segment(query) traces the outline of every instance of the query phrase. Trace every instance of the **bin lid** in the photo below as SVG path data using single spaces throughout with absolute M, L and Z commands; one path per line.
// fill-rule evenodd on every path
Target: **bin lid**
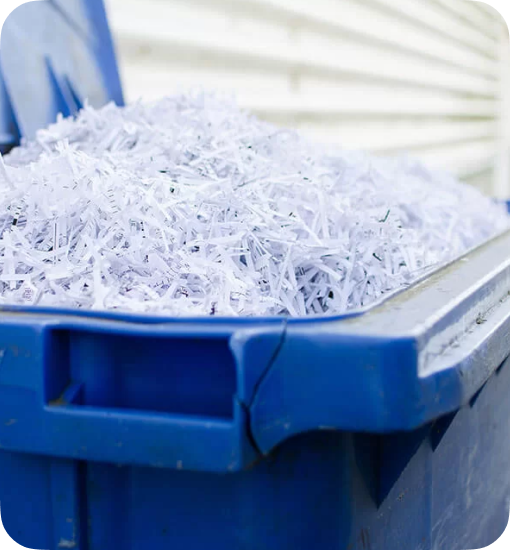
M 0 53 L 0 150 L 18 142 L 20 137 L 33 138 L 38 129 L 43 128 L 55 121 L 59 113 L 68 116 L 74 114 L 87 101 L 96 108 L 112 101 L 123 105 L 123 96 L 112 38 L 108 24 L 103 0 L 38 0 L 25 3 L 12 12 L 5 22 L 2 31 Z

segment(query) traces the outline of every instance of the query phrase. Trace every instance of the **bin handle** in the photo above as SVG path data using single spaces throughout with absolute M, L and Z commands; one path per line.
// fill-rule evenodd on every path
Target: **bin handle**
M 234 407 L 234 418 L 228 419 L 197 417 L 187 415 L 73 405 L 54 405 L 44 406 L 45 437 L 51 442 L 51 448 L 47 450 L 53 455 L 120 464 L 135 464 L 166 468 L 208 471 L 233 471 L 241 469 L 246 463 L 255 460 L 255 452 L 246 437 L 246 420 L 243 408 L 237 403 Z
M 252 437 L 249 416 L 253 396 L 282 340 L 284 325 L 280 322 L 249 329 L 237 323 L 227 326 L 211 323 L 204 327 L 189 323 L 147 324 L 77 318 L 27 317 L 26 323 L 20 325 L 18 316 L 4 312 L 0 342 L 0 447 L 4 450 L 86 461 L 214 472 L 230 472 L 245 469 L 262 456 Z M 195 371 L 198 390 L 193 392 L 189 403 L 185 402 L 191 378 L 189 368 L 200 363 L 202 367 Z M 159 372 L 165 375 L 152 407 L 150 396 L 154 384 L 146 382 Z M 229 382 L 210 388 L 211 371 L 216 372 L 233 377 Z M 131 371 L 129 387 L 123 394 L 122 381 L 126 378 Z M 183 384 L 183 391 L 172 392 L 172 385 Z M 135 386 L 138 379 L 143 382 L 139 392 Z M 209 397 L 209 403 L 203 403 L 202 394 Z M 224 361 L 231 362 L 226 369 Z

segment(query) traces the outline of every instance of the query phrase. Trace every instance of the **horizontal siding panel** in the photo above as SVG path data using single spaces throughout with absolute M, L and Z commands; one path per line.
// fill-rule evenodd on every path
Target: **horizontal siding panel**
M 361 0 L 350 2 L 346 0 L 299 0 L 213 0 L 213 4 L 222 4 L 230 7 L 241 6 L 244 11 L 247 5 L 253 5 L 252 15 L 262 8 L 272 10 L 277 13 L 283 10 L 295 14 L 303 14 L 306 18 L 311 19 L 311 13 L 321 13 L 337 22 L 343 16 L 351 23 L 350 12 L 354 11 L 358 16 L 362 17 L 361 22 L 368 25 L 384 12 L 396 15 L 397 19 L 404 25 L 406 21 L 410 21 L 416 29 L 430 29 L 438 36 L 459 42 L 470 49 L 480 51 L 493 58 L 494 37 L 477 29 L 452 14 L 446 14 L 442 8 L 430 0 Z M 192 0 L 193 3 L 199 3 L 204 6 L 212 4 L 210 0 Z M 377 9 L 369 11 L 360 11 L 372 8 Z M 380 24 L 386 23 L 382 19 Z
M 497 71 L 496 63 L 487 62 L 487 57 L 473 50 L 458 45 L 449 38 L 443 38 L 436 32 L 406 21 L 401 18 L 355 0 L 330 0 L 319 0 L 312 2 L 298 0 L 291 2 L 284 0 L 255 0 L 256 6 L 270 8 L 277 12 L 282 20 L 292 22 L 293 26 L 309 27 L 316 26 L 321 34 L 326 28 L 338 34 L 354 34 L 361 40 L 383 44 L 448 63 L 485 74 L 495 75 Z M 229 7 L 243 11 L 251 0 L 223 0 Z M 268 12 L 267 17 L 273 15 Z
M 367 149 L 378 154 L 392 154 L 407 151 L 426 162 L 451 171 L 475 185 L 485 186 L 488 178 L 493 191 L 504 151 L 502 133 L 502 99 L 506 94 L 502 82 L 502 19 L 495 11 L 467 0 L 270 0 L 107 0 L 112 26 L 120 54 L 122 73 L 128 100 L 143 98 L 152 99 L 196 87 L 236 93 L 240 105 L 277 124 L 297 128 L 318 139 L 346 147 Z
M 154 25 L 150 33 L 136 27 L 133 21 L 127 20 L 117 28 L 120 46 L 127 50 L 143 52 L 147 47 L 152 55 L 171 59 L 177 56 L 192 56 L 223 64 L 242 64 L 266 68 L 272 70 L 344 75 L 349 75 L 376 80 L 399 82 L 412 87 L 420 86 L 447 90 L 487 97 L 498 96 L 498 81 L 450 69 L 424 61 L 420 65 L 420 70 L 416 71 L 416 61 L 404 55 L 386 55 L 376 48 L 365 48 L 361 56 L 356 45 L 345 43 L 341 45 L 330 39 L 313 35 L 302 36 L 300 42 L 294 46 L 286 44 L 239 37 L 232 34 L 214 33 L 192 35 L 186 28 L 168 28 L 163 21 L 160 26 Z
M 286 73 L 240 70 L 215 70 L 208 67 L 188 67 L 184 65 L 147 63 L 139 60 L 124 68 L 123 79 L 128 91 L 128 100 L 135 100 L 139 98 L 154 99 L 176 92 L 197 88 L 211 89 L 229 92 L 235 90 L 237 98 L 242 105 L 269 116 L 280 114 L 285 115 L 296 113 L 325 118 L 332 117 L 344 117 L 364 115 L 371 118 L 408 116 L 414 118 L 437 117 L 480 119 L 492 119 L 497 116 L 498 102 L 494 100 L 465 98 L 445 93 L 378 86 L 357 81 L 343 81 L 304 77 L 299 80 L 299 92 L 295 91 L 295 79 Z
M 494 16 L 494 14 L 489 14 L 487 11 L 479 9 L 478 3 L 472 0 L 436 0 L 434 1 L 450 13 L 471 25 L 471 27 L 484 33 L 494 36 L 495 30 L 499 22 Z
M 449 37 L 457 41 L 470 49 L 475 49 L 483 53 L 489 57 L 495 57 L 494 49 L 497 44 L 496 38 L 473 28 L 459 19 L 453 16 L 446 16 L 439 6 L 430 1 L 424 0 L 367 0 L 393 12 L 397 13 L 402 17 L 414 21 L 416 24 L 425 26 L 434 30 L 443 36 Z
M 493 99 L 483 99 L 441 90 L 431 90 L 423 88 L 412 89 L 404 86 L 377 84 L 356 80 L 315 78 L 310 75 L 299 80 L 299 96 L 314 98 L 316 103 L 339 104 L 348 108 L 350 105 L 354 112 L 365 112 L 371 116 L 399 114 L 415 116 L 445 116 L 449 117 L 464 116 L 473 118 L 498 116 L 499 102 Z
M 499 25 L 508 28 L 508 23 L 502 13 L 497 9 L 493 6 L 487 2 L 481 2 L 477 1 L 476 4 L 483 13 L 489 18 L 494 21 Z M 463 0 L 468 1 L 470 0 Z
M 415 153 L 416 157 L 433 166 L 445 169 L 455 174 L 462 179 L 467 179 L 479 174 L 489 169 L 494 166 L 497 147 L 497 142 L 488 140 L 481 140 L 448 147 L 438 147 L 425 149 Z
M 478 188 L 483 192 L 490 195 L 492 193 L 493 183 L 495 176 L 495 172 L 493 166 L 488 169 L 484 170 L 477 174 L 465 176 L 463 179 L 464 182 L 468 184 Z
M 281 0 L 217 0 L 213 2 L 201 0 L 189 0 L 183 5 L 178 1 L 145 0 L 142 7 L 140 0 L 112 0 L 113 5 L 120 11 L 120 1 L 126 14 L 138 13 L 139 17 L 150 18 L 151 13 L 157 14 L 166 21 L 177 21 L 192 35 L 197 32 L 204 33 L 201 20 L 210 22 L 208 28 L 215 28 L 217 32 L 233 32 L 232 20 L 238 35 L 244 31 L 243 21 L 260 22 L 255 38 L 267 40 L 267 22 L 278 23 L 281 29 L 288 29 L 284 36 L 291 45 L 299 31 L 306 30 L 321 34 L 327 33 L 342 37 L 351 36 L 358 47 L 366 43 L 393 50 L 402 51 L 437 61 L 447 66 L 452 65 L 474 73 L 497 78 L 498 66 L 495 60 L 490 60 L 484 55 L 458 44 L 426 28 L 420 27 L 384 12 L 362 4 L 357 0 L 334 0 L 334 5 L 324 0 L 308 2 Z M 218 24 L 218 16 L 223 6 L 222 24 Z M 201 19 L 197 19 L 197 9 L 200 9 Z
M 497 92 L 497 80 L 474 76 L 463 70 L 444 66 L 425 59 L 420 62 L 418 71 L 416 59 L 405 53 L 394 52 L 390 55 L 377 47 L 364 47 L 361 53 L 358 44 L 304 32 L 301 36 L 301 48 L 297 51 L 311 63 L 322 53 L 330 51 L 330 57 L 326 58 L 327 64 L 339 71 L 378 77 L 385 79 L 433 88 L 441 88 L 463 92 L 468 92 L 485 96 L 494 96 Z
M 347 94 L 343 97 L 306 96 L 294 97 L 248 97 L 241 102 L 259 112 L 271 114 L 293 112 L 313 115 L 319 117 L 339 116 L 344 117 L 364 115 L 371 118 L 401 117 L 405 116 L 415 118 L 448 117 L 465 117 L 470 119 L 483 118 L 489 118 L 495 114 L 495 103 L 487 101 L 473 101 L 469 100 L 461 101 L 439 97 L 435 100 L 429 99 L 425 105 L 420 97 L 399 100 L 398 97 L 388 97 L 386 102 L 383 95 L 376 90 L 371 93 L 362 93 L 356 97 L 356 93 Z M 384 100 L 382 105 L 375 102 Z
M 336 125 L 318 125 L 311 121 L 301 122 L 297 119 L 295 126 L 319 139 L 326 138 L 328 142 L 337 142 L 348 148 L 364 149 L 380 153 L 393 153 L 403 150 L 408 150 L 414 152 L 431 147 L 435 148 L 442 145 L 446 148 L 467 142 L 472 142 L 480 140 L 495 140 L 497 135 L 497 126 L 492 122 L 462 122 L 455 124 L 449 124 L 445 122 L 432 123 L 428 122 L 415 123 L 408 121 L 395 122 L 353 121 L 340 123 Z
M 237 70 L 216 70 L 210 67 L 194 67 L 190 68 L 183 65 L 174 65 L 169 63 L 165 65 L 134 63 L 123 69 L 123 80 L 128 92 L 128 100 L 135 100 L 141 97 L 152 100 L 174 93 L 186 92 L 191 89 L 200 89 L 215 90 L 228 93 L 235 92 L 235 96 L 243 105 L 253 107 L 253 102 L 263 97 L 274 103 L 271 111 L 278 110 L 283 102 L 297 98 L 293 93 L 289 74 L 253 69 L 249 71 Z

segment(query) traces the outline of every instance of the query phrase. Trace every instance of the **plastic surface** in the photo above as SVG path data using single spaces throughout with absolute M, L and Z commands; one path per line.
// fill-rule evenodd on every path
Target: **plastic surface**
M 87 98 L 91 105 L 99 107 L 110 101 L 123 104 L 123 96 L 111 38 L 102 0 L 47 0 L 35 2 L 29 2 L 17 8 L 5 22 L 2 33 L 0 52 L 1 70 L 7 94 L 0 92 L 0 148 L 5 149 L 18 141 L 19 136 L 33 138 L 37 130 L 55 121 L 57 114 L 61 113 L 67 116 L 75 113 Z
M 456 413 L 413 432 L 381 436 L 319 431 L 295 437 L 245 471 L 221 475 L 210 473 L 60 459 L 5 451 L 0 452 L 0 496 L 3 524 L 14 540 L 29 548 L 44 549 L 76 548 L 82 550 L 166 550 L 170 548 L 193 550 L 313 550 L 464 550 L 487 547 L 501 535 L 508 522 L 508 497 L 510 490 L 510 364 L 494 374 L 477 398 Z

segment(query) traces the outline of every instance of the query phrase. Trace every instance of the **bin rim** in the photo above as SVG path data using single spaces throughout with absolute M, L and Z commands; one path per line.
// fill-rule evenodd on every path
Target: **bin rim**
M 0 328 L 12 335 L 18 327 L 28 327 L 42 336 L 53 331 L 85 332 L 93 337 L 97 335 L 150 338 L 187 339 L 192 346 L 208 339 L 221 339 L 229 346 L 235 363 L 237 387 L 234 399 L 247 414 L 246 435 L 260 453 L 266 454 L 288 438 L 301 433 L 318 429 L 381 433 L 415 429 L 453 411 L 468 403 L 510 354 L 510 232 L 508 230 L 361 315 L 295 322 L 284 319 L 258 320 L 236 319 L 138 319 L 116 314 L 92 316 L 86 312 L 41 311 L 35 308 L 1 307 L 0 312 Z M 247 466 L 241 462 L 235 467 Z

